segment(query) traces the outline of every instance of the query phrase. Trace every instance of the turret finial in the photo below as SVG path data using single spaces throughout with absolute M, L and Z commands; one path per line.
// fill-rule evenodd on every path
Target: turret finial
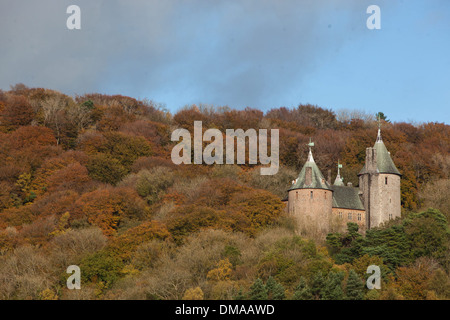
M 378 124 L 378 132 L 376 142 L 382 142 L 381 131 L 381 117 L 379 113 L 377 115 L 378 120 L 377 118 Z
M 334 185 L 339 186 L 343 186 L 343 180 L 340 176 L 340 170 L 342 167 L 342 163 L 341 165 L 338 159 L 338 172 L 335 180 Z
M 310 141 L 307 145 L 309 148 L 308 160 L 306 161 L 310 162 L 314 162 L 314 160 L 312 154 L 312 149 L 310 148 L 314 147 L 314 141 L 313 143 L 310 137 Z

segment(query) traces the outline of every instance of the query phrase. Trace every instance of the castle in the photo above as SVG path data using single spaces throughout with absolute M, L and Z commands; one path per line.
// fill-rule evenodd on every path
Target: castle
M 338 174 L 332 185 L 329 172 L 328 182 L 322 174 L 314 160 L 311 148 L 314 144 L 310 142 L 308 158 L 297 179 L 292 182 L 292 186 L 288 190 L 288 196 L 284 200 L 287 204 L 286 208 L 289 214 L 296 218 L 301 233 L 305 232 L 314 233 L 322 235 L 330 232 L 345 231 L 348 222 L 357 223 L 360 231 L 365 232 L 365 230 L 379 226 L 386 221 L 400 217 L 401 213 L 400 186 L 401 175 L 394 163 L 381 137 L 381 132 L 378 128 L 378 135 L 374 147 L 366 148 L 366 154 L 365 165 L 359 173 L 359 188 L 353 187 L 350 182 L 345 186 L 339 172 L 340 165 L 338 163 Z

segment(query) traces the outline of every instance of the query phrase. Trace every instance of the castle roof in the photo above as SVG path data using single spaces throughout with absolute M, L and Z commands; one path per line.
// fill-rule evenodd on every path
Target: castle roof
M 359 189 L 354 187 L 346 186 L 342 185 L 332 185 L 333 195 L 333 201 L 332 208 L 341 208 L 359 210 L 365 210 L 360 198 L 359 193 Z
M 289 189 L 289 190 L 300 189 L 322 189 L 331 190 L 331 187 L 325 179 L 320 170 L 316 164 L 312 155 L 311 149 L 310 149 L 307 160 L 297 178 Z M 311 168 L 311 183 L 307 184 L 306 179 L 306 174 L 307 168 Z
M 380 129 L 378 129 L 378 135 L 374 147 L 376 150 L 376 157 L 377 169 L 379 173 L 387 173 L 392 174 L 401 175 L 394 163 L 383 141 L 382 141 Z M 366 163 L 361 170 L 358 175 L 362 174 L 367 173 L 366 168 Z

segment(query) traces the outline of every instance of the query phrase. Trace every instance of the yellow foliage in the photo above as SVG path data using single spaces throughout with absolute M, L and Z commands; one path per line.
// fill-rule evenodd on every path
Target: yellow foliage
M 199 287 L 195 287 L 197 288 L 191 288 L 187 289 L 182 299 L 185 300 L 203 300 L 204 296 L 204 294 L 201 288 Z
M 213 281 L 222 281 L 229 280 L 231 276 L 232 272 L 232 265 L 229 261 L 228 258 L 227 259 L 221 260 L 217 263 L 217 268 L 210 270 L 207 275 L 207 279 Z
M 122 273 L 128 276 L 134 276 L 138 274 L 139 272 L 132 264 L 128 264 L 122 269 Z
M 30 191 L 31 187 L 32 176 L 31 173 L 29 173 L 25 172 L 19 176 L 16 182 L 16 186 L 19 187 L 22 192 L 26 194 Z
M 39 295 L 42 301 L 43 300 L 58 300 L 58 297 L 56 293 L 51 289 L 47 288 L 48 289 L 43 290 Z
M 68 227 L 69 223 L 70 214 L 69 212 L 65 212 L 60 218 L 58 222 L 58 225 L 55 231 L 52 232 L 48 235 L 54 236 L 62 234 L 67 231 L 66 228 Z

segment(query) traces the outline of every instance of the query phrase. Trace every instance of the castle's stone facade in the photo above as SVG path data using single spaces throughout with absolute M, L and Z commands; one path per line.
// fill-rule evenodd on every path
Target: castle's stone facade
M 323 235 L 330 232 L 345 231 L 348 222 L 357 223 L 361 231 L 379 226 L 385 222 L 401 215 L 400 191 L 400 183 L 401 175 L 395 166 L 381 138 L 380 129 L 374 147 L 366 148 L 366 156 L 365 165 L 359 173 L 359 189 L 349 185 L 345 186 L 340 176 L 339 170 L 334 184 L 325 179 L 315 162 L 310 148 L 308 158 L 297 179 L 293 181 L 285 200 L 287 212 L 296 218 L 300 233 Z

